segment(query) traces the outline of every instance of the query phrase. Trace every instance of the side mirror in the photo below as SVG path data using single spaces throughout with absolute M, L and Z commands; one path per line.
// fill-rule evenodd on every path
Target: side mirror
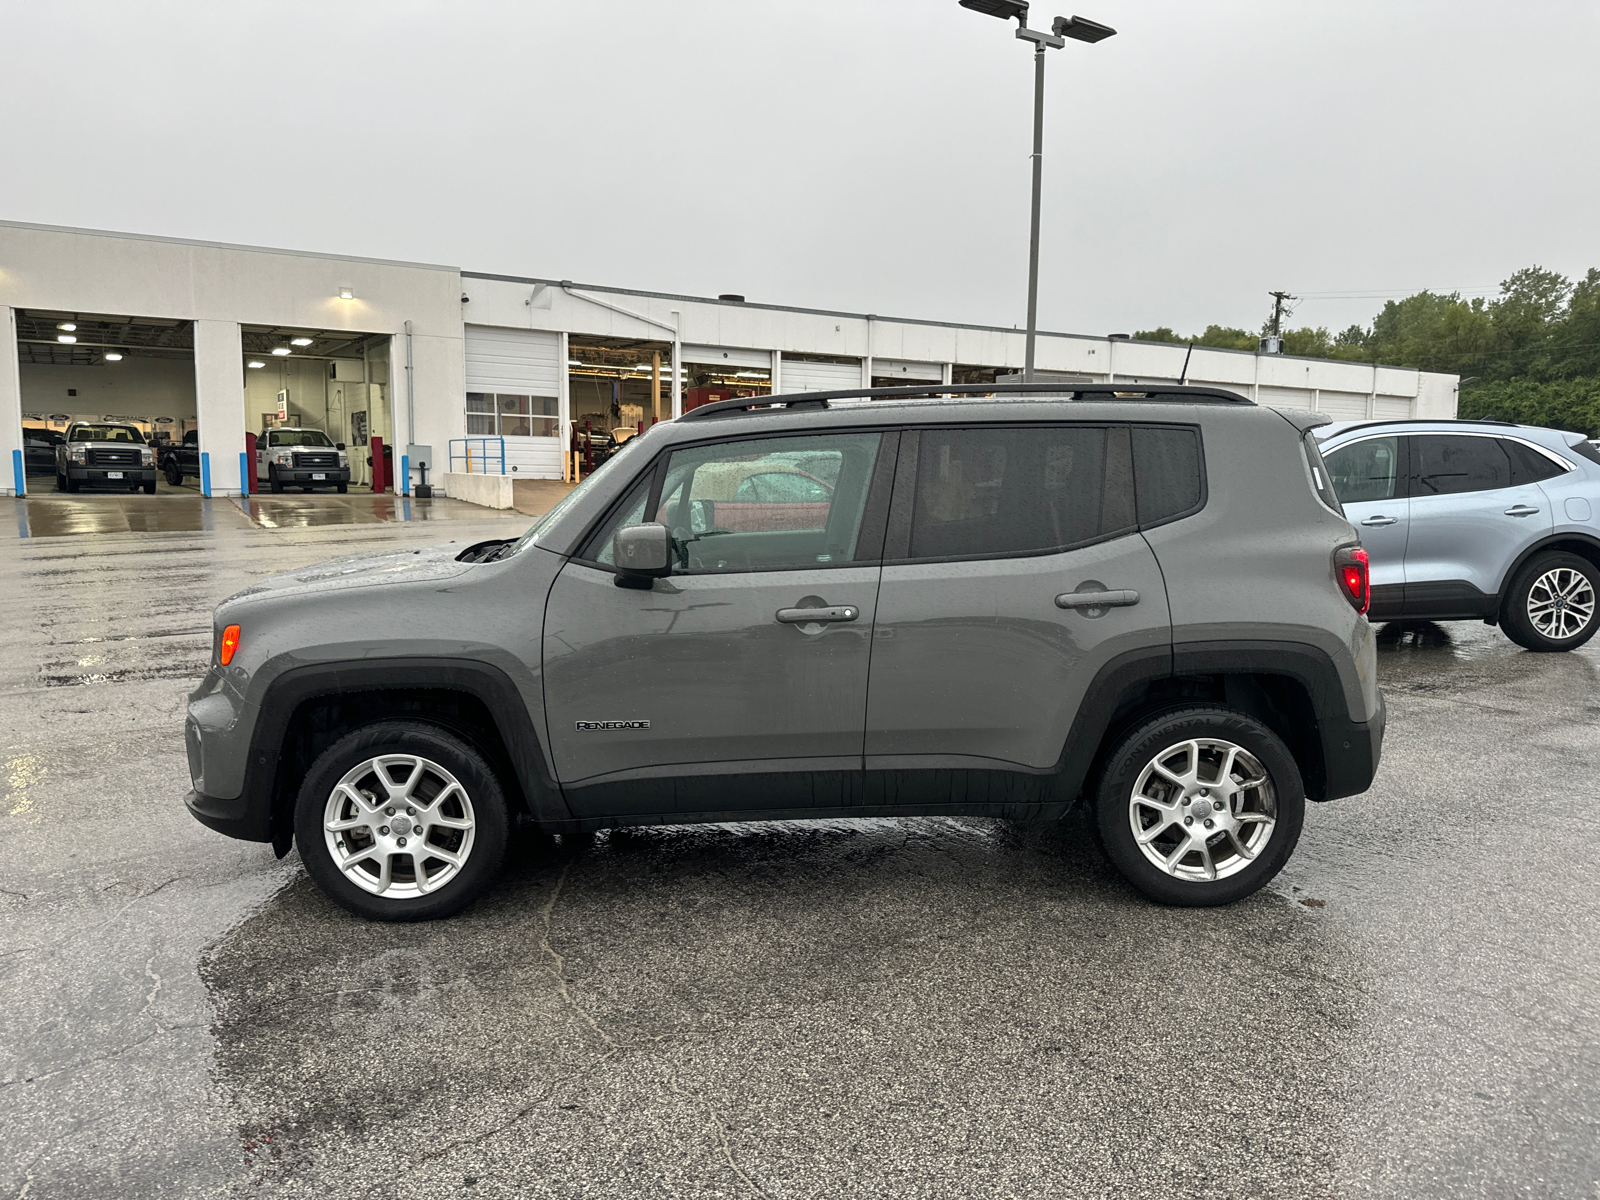
M 644 589 L 651 588 L 654 579 L 670 574 L 671 552 L 671 535 L 667 527 L 660 524 L 641 524 L 620 529 L 613 536 L 613 560 L 619 571 L 615 581 L 617 586 Z
M 336 450 L 341 451 L 345 451 L 347 448 L 345 443 L 340 442 L 335 445 Z

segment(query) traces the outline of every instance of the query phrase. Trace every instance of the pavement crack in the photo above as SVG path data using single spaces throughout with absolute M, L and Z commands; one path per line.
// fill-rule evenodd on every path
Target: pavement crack
M 716 1108 L 710 1101 L 683 1091 L 674 1079 L 668 1078 L 668 1085 L 671 1091 L 682 1098 L 698 1104 L 705 1109 L 715 1142 L 729 1168 L 754 1195 L 769 1196 L 768 1192 L 757 1183 L 738 1165 L 727 1137 L 727 1130 Z
M 611 1052 L 618 1049 L 618 1044 L 600 1025 L 589 1012 L 580 1005 L 572 994 L 569 981 L 565 973 L 565 959 L 551 944 L 550 935 L 553 912 L 559 900 L 573 863 L 569 861 L 564 866 L 555 884 L 550 898 L 540 911 L 541 928 L 539 942 L 541 950 L 554 960 L 554 967 L 550 969 L 557 983 L 564 1002 L 602 1039 Z

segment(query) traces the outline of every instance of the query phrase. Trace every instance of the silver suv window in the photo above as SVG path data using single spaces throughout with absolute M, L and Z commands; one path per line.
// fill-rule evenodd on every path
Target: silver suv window
M 1401 465 L 1402 443 L 1398 435 L 1368 438 L 1340 447 L 1323 455 L 1339 500 L 1345 504 L 1394 499 L 1404 494 L 1404 477 Z

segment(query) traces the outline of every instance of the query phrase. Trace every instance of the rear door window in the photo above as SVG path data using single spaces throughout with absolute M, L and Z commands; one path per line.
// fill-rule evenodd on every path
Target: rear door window
M 1411 436 L 1413 495 L 1420 497 L 1502 489 L 1513 485 L 1511 463 L 1500 438 L 1441 434 L 1418 434 Z
M 1132 531 L 1136 526 L 1128 434 L 1126 428 L 1082 425 L 1005 426 L 924 429 L 908 439 L 916 445 L 910 461 L 903 455 L 900 470 L 913 483 L 909 525 L 900 554 L 913 559 L 989 558 L 1058 551 Z M 897 509 L 903 509 L 905 488 L 897 481 Z
M 1332 479 L 1335 492 L 1342 503 L 1357 503 L 1395 499 L 1404 494 L 1403 441 L 1398 435 L 1368 438 L 1342 446 L 1324 454 L 1323 459 Z

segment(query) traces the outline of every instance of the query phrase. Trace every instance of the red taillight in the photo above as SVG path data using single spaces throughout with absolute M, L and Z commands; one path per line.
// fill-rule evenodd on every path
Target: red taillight
M 1341 548 L 1335 554 L 1335 571 L 1346 597 L 1359 614 L 1366 614 L 1370 606 L 1370 582 L 1368 553 L 1358 546 Z
M 223 632 L 220 647 L 220 663 L 225 666 L 230 664 L 238 645 L 240 636 L 240 625 L 228 625 Z

